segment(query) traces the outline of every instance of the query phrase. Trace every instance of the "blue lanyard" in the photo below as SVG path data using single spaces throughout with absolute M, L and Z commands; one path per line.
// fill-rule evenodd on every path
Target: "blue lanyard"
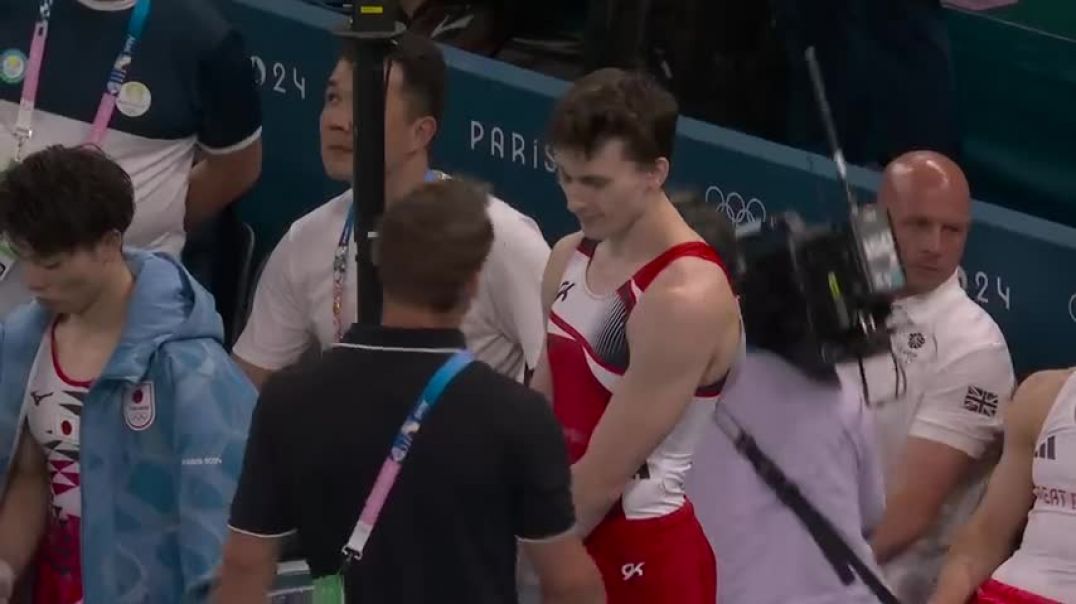
M 472 354 L 465 350 L 461 350 L 448 359 L 433 375 L 424 388 L 418 400 L 400 428 L 398 433 L 375 481 L 366 499 L 358 520 L 348 541 L 344 547 L 345 563 L 360 559 L 380 513 L 424 420 L 437 404 L 444 390 L 453 379 L 474 360 Z
M 347 254 L 354 227 L 355 211 L 355 205 L 353 201 L 348 208 L 348 213 L 333 257 L 332 272 L 333 291 L 332 296 L 332 309 L 336 341 L 340 341 L 343 337 L 344 327 L 344 322 L 342 318 L 343 310 L 344 289 L 348 263 Z M 424 180 L 428 183 L 449 178 L 444 173 L 434 170 L 428 170 Z
M 355 215 L 354 201 L 349 205 L 348 214 L 337 246 L 346 248 L 353 232 Z M 428 170 L 424 178 L 424 183 L 431 183 L 448 177 L 436 170 Z
M 441 396 L 446 388 L 474 359 L 472 354 L 466 350 L 460 350 L 447 360 L 432 376 L 424 388 L 407 419 L 401 427 L 399 432 L 393 443 L 390 456 L 396 463 L 402 463 L 409 452 L 413 440 L 426 416 L 441 400 Z
M 115 62 L 109 78 L 107 89 L 111 94 L 118 95 L 119 90 L 126 78 L 126 72 L 132 61 L 135 47 L 143 32 L 151 7 L 151 0 L 138 0 L 133 9 L 128 25 L 126 38 L 122 49 Z

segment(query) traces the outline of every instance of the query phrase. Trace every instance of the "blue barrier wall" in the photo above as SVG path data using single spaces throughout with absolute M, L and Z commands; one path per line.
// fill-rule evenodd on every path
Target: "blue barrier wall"
M 327 30 L 341 23 L 341 16 L 292 0 L 220 0 L 227 13 L 247 36 L 264 102 L 266 155 L 262 181 L 239 209 L 259 234 L 259 253 L 269 250 L 290 222 L 343 188 L 327 181 L 321 171 L 317 140 L 317 122 L 325 80 L 334 63 L 337 44 Z M 435 151 L 438 167 L 490 181 L 498 195 L 537 219 L 548 238 L 554 239 L 575 228 L 554 179 L 542 133 L 554 99 L 567 87 L 564 82 L 452 49 L 444 50 L 451 69 L 448 108 Z M 1076 337 L 1076 230 L 978 201 L 974 207 L 975 220 L 963 266 L 967 291 L 995 317 L 1007 336 L 1019 373 L 1043 367 L 1074 365 Z M 792 208 L 810 219 L 839 218 L 844 210 L 830 160 L 685 118 L 680 122 L 671 188 L 691 188 L 705 193 L 708 200 L 740 221 Z M 852 179 L 863 199 L 871 199 L 878 177 L 873 173 L 853 168 Z

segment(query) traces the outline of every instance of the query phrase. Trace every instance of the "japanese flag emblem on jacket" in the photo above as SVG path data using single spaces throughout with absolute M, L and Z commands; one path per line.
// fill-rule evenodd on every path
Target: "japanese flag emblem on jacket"
M 124 398 L 124 416 L 127 426 L 134 431 L 142 431 L 147 429 L 153 424 L 156 414 L 154 386 L 152 382 L 146 381 L 130 387 Z

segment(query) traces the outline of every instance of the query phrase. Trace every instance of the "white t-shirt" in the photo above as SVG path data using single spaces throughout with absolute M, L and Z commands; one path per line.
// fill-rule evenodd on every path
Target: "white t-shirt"
M 294 363 L 315 341 L 322 350 L 335 343 L 335 328 L 332 307 L 332 262 L 352 200 L 350 191 L 333 199 L 295 222 L 272 253 L 258 283 L 250 318 L 234 349 L 235 355 L 256 366 L 274 371 Z M 488 209 L 494 232 L 494 243 L 480 276 L 479 290 L 461 328 L 474 355 L 501 373 L 517 379 L 522 378 L 524 366 L 535 367 L 543 345 L 545 333 L 541 301 L 541 279 L 550 250 L 535 222 L 497 198 L 490 197 Z M 349 260 L 342 310 L 346 325 L 354 321 L 357 313 L 357 274 L 353 251 L 348 251 Z
M 902 602 L 924 602 L 931 593 L 954 530 L 973 512 L 985 486 L 985 480 L 1000 440 L 1003 413 L 1014 389 L 1015 379 L 1010 355 L 1002 332 L 989 314 L 966 295 L 955 274 L 933 292 L 896 301 L 889 322 L 893 355 L 869 359 L 864 365 L 870 398 L 875 407 L 879 443 L 887 483 L 891 483 L 908 437 L 922 438 L 954 448 L 979 461 L 972 475 L 946 501 L 937 520 L 927 535 L 885 566 L 884 573 Z M 840 367 L 841 378 L 854 388 L 862 388 L 858 365 Z

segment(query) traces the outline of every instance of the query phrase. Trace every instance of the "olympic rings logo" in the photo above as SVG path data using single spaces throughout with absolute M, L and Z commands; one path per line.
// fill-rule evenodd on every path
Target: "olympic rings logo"
M 736 192 L 730 192 L 727 196 L 719 187 L 711 185 L 705 190 L 705 199 L 707 203 L 716 204 L 716 209 L 724 213 L 728 219 L 737 226 L 764 221 L 767 217 L 767 209 L 762 201 L 753 197 L 746 201 L 742 195 Z
M 1076 323 L 1076 294 L 1073 294 L 1070 298 L 1068 304 L 1068 311 L 1071 319 Z

